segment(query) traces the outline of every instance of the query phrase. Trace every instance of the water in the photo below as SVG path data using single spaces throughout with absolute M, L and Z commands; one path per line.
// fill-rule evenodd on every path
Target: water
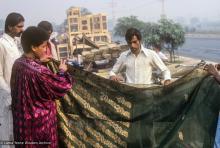
M 220 38 L 186 38 L 186 40 L 183 46 L 178 49 L 179 56 L 180 55 L 187 56 L 189 57 L 201 59 L 205 60 L 212 61 L 220 63 Z

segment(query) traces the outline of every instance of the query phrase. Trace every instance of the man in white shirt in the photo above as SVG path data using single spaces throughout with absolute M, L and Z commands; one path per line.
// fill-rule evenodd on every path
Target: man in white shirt
M 2 93 L 0 95 L 0 105 L 1 103 L 0 112 L 0 141 L 12 141 L 13 139 L 12 115 L 10 106 L 11 106 L 10 85 L 10 80 L 12 68 L 12 66 L 15 60 L 21 56 L 21 52 L 19 51 L 15 37 L 20 37 L 22 32 L 23 32 L 24 22 L 24 18 L 21 14 L 15 13 L 13 12 L 8 15 L 5 22 L 5 32 L 1 38 L 0 39 L 0 89 Z M 1 147 L 9 147 L 9 145 L 4 145 Z
M 160 45 L 155 45 L 153 48 L 154 51 L 156 52 L 163 62 L 168 62 L 168 57 L 167 59 L 166 55 L 161 52 L 161 48 Z
M 169 69 L 168 69 L 158 55 L 153 51 L 145 48 L 141 45 L 141 41 L 142 37 L 140 31 L 134 28 L 129 28 L 126 33 L 125 38 L 130 48 L 130 50 L 123 52 L 117 60 L 117 61 L 110 72 L 110 79 L 116 81 L 123 81 L 124 78 L 125 83 L 140 84 L 151 84 L 153 83 L 152 78 L 152 72 L 153 68 L 158 69 L 162 72 L 164 80 L 164 85 L 168 85 L 170 83 L 171 77 Z M 118 74 L 124 72 L 124 76 L 123 79 L 117 75 Z

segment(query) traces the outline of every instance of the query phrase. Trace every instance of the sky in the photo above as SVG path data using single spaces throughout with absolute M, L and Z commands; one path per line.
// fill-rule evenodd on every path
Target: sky
M 161 0 L 0 0 L 0 19 L 5 19 L 7 15 L 11 12 L 18 12 L 22 14 L 25 18 L 25 24 L 26 26 L 39 24 L 37 23 L 41 21 L 45 20 L 59 24 L 63 22 L 66 17 L 66 10 L 72 6 L 81 7 L 85 7 L 93 13 L 98 13 L 102 12 L 107 14 L 109 19 L 114 18 L 116 19 L 121 17 L 133 15 L 144 21 L 157 21 L 160 17 L 162 10 L 162 4 Z M 202 20 L 220 20 L 220 10 L 219 8 L 220 4 L 220 0 L 164 0 L 165 2 L 164 8 L 166 16 L 171 19 L 182 18 L 189 19 L 193 17 L 197 17 Z M 112 5 L 114 6 L 112 10 Z

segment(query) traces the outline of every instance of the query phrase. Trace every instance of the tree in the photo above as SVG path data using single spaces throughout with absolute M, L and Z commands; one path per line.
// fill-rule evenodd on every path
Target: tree
M 185 34 L 184 30 L 181 25 L 178 24 L 173 22 L 172 20 L 165 19 L 161 19 L 159 22 L 159 28 L 160 42 L 162 42 L 164 44 L 170 55 L 171 62 L 174 61 L 175 61 L 174 51 L 185 42 Z
M 142 21 L 138 20 L 136 16 L 132 16 L 128 17 L 123 17 L 118 19 L 117 22 L 117 23 L 114 28 L 114 35 L 124 37 L 127 30 L 128 29 L 132 27 L 136 28 L 140 30 L 144 30 L 143 29 L 145 25 L 146 24 Z
M 92 14 L 87 8 L 82 7 L 80 11 L 81 11 L 81 15 L 84 16 L 82 15 L 87 15 Z
M 145 23 L 145 24 L 142 34 L 143 38 L 143 42 L 146 47 L 151 48 L 153 46 L 162 44 L 161 43 L 159 28 L 159 25 L 156 23 Z

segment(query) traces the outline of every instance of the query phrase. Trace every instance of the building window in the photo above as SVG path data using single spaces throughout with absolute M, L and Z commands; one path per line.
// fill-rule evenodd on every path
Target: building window
M 94 29 L 100 29 L 100 24 L 94 24 Z
M 69 13 L 70 17 L 72 14 L 71 10 Z
M 107 42 L 107 36 L 101 36 L 101 41 Z
M 88 30 L 88 27 L 86 26 L 82 26 L 82 30 Z
M 67 58 L 68 58 L 68 51 L 67 47 L 62 47 L 58 48 L 58 50 L 60 59 Z
M 98 17 L 94 17 L 94 22 L 99 22 L 100 20 L 100 18 Z
M 105 29 L 106 31 L 107 27 L 107 23 L 103 23 L 103 29 Z
M 70 23 L 73 23 L 73 18 L 71 18 L 69 19 Z
M 68 54 L 67 52 L 63 53 L 60 52 L 60 56 L 61 58 L 65 58 L 69 55 Z
M 100 36 L 95 36 L 94 39 L 94 41 L 100 41 Z
M 73 23 L 78 23 L 78 18 L 73 18 L 73 22 L 72 20 Z
M 78 32 L 78 25 L 72 25 L 70 26 L 71 28 L 71 32 Z
M 85 25 L 87 24 L 87 20 L 82 20 L 82 24 Z
M 79 15 L 79 11 L 73 11 L 73 15 Z
M 106 16 L 102 16 L 102 20 L 105 21 L 106 21 Z
M 60 53 L 63 52 L 67 52 L 67 48 L 65 47 L 61 47 L 63 48 L 59 48 Z

